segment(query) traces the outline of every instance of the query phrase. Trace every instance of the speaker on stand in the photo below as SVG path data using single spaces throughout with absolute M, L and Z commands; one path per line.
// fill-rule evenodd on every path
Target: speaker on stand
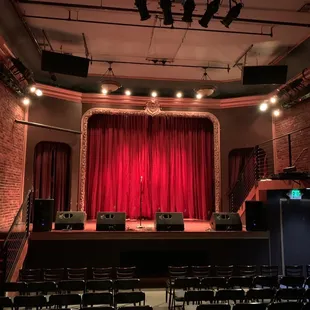
M 53 218 L 54 210 L 54 199 L 35 199 L 34 204 L 34 209 L 33 232 L 44 232 L 51 231 L 52 229 Z
M 265 204 L 261 201 L 246 201 L 245 205 L 246 219 L 246 230 L 249 231 L 267 231 L 268 229 L 267 212 L 267 208 Z

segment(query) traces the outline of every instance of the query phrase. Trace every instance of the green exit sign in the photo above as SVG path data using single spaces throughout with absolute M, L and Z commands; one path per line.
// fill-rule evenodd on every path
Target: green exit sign
M 300 200 L 302 199 L 302 194 L 300 190 L 298 189 L 294 189 L 290 191 L 288 195 L 291 198 L 289 199 Z

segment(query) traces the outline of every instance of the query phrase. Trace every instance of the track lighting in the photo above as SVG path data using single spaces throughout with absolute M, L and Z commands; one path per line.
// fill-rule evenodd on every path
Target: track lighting
M 36 96 L 40 97 L 44 94 L 43 93 L 40 89 L 36 89 L 36 91 L 35 92 Z
M 36 89 L 37 90 L 35 86 L 33 84 L 29 89 L 29 90 L 31 93 L 35 93 Z
M 243 8 L 243 4 L 242 3 L 238 3 L 234 0 L 231 2 L 234 2 L 236 5 L 230 9 L 230 10 L 226 16 L 221 22 L 226 28 L 229 28 L 230 25 L 233 21 L 235 19 L 239 16 L 240 13 L 242 8 Z
M 260 104 L 259 109 L 260 111 L 264 112 L 268 110 L 268 104 L 264 102 Z
M 207 28 L 209 23 L 213 16 L 215 14 L 218 12 L 220 5 L 220 0 L 214 0 L 207 5 L 207 9 L 205 13 L 199 22 L 199 23 L 202 27 Z
M 137 7 L 142 21 L 148 20 L 152 16 L 149 13 L 147 6 L 147 0 L 136 0 L 135 2 L 135 6 Z
M 27 106 L 28 105 L 30 104 L 30 99 L 28 97 L 24 97 L 22 100 L 22 103 Z
M 171 5 L 171 0 L 160 0 L 160 6 L 163 11 L 164 17 L 164 25 L 172 25 L 174 21 L 173 18 L 171 9 L 172 3 Z
M 182 21 L 190 23 L 192 22 L 192 18 L 193 12 L 195 8 L 195 1 L 193 0 L 185 0 L 185 4 L 184 2 L 183 7 L 184 11 Z

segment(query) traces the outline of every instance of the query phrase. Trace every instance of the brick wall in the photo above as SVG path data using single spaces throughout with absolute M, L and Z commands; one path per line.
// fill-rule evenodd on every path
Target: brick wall
M 24 130 L 24 126 L 15 124 L 14 119 L 24 119 L 24 109 L 19 104 L 19 99 L 13 94 L 0 82 L 0 231 L 9 228 L 16 213 L 21 203 L 21 199 L 23 184 L 24 158 L 24 141 L 25 135 Z
M 282 115 L 278 118 L 273 120 L 273 134 L 274 138 L 289 134 L 294 131 L 298 131 L 291 134 L 292 158 L 293 165 L 298 156 L 302 153 L 299 159 L 296 163 L 296 166 L 299 171 L 310 171 L 310 128 L 303 129 L 310 126 L 310 99 L 308 102 L 297 105 L 287 110 L 284 110 Z M 280 172 L 284 168 L 289 166 L 288 139 L 286 135 L 285 137 L 278 139 L 274 142 L 274 151 L 276 172 Z

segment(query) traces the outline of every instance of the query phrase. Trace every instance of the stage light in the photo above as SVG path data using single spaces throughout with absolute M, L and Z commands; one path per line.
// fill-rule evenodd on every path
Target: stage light
M 30 99 L 28 97 L 24 97 L 22 100 L 22 103 L 25 105 L 29 105 L 30 103 Z
M 158 96 L 157 92 L 155 91 L 154 90 L 151 94 L 152 97 L 154 98 Z
M 202 99 L 203 95 L 201 93 L 197 93 L 196 95 L 196 99 Z
M 270 98 L 270 103 L 274 104 L 277 103 L 278 99 L 278 97 L 276 96 L 274 96 Z
M 177 98 L 182 98 L 183 97 L 183 93 L 181 92 L 177 92 L 176 95 Z
M 131 91 L 127 89 L 126 91 L 125 89 L 125 94 L 126 96 L 130 96 L 131 95 Z
M 160 0 L 160 6 L 163 12 L 164 16 L 164 25 L 172 25 L 174 21 L 173 18 L 171 8 L 171 0 Z
M 103 95 L 107 95 L 108 94 L 108 90 L 106 88 L 102 88 L 101 91 Z
M 264 112 L 268 110 L 268 105 L 265 101 L 264 103 L 261 103 L 259 107 L 260 111 Z
M 278 117 L 280 116 L 281 112 L 279 109 L 277 109 L 273 111 L 273 116 Z
M 190 23 L 192 22 L 192 16 L 196 5 L 194 0 L 185 0 L 185 3 L 183 5 L 184 12 L 183 14 L 182 21 Z
M 218 12 L 220 5 L 220 0 L 213 0 L 212 2 L 207 5 L 207 9 L 204 14 L 199 23 L 202 27 L 207 28 L 209 23 L 213 16 L 215 14 Z
M 35 93 L 36 89 L 36 87 L 34 86 L 30 86 L 29 90 L 31 93 Z
M 40 89 L 36 89 L 35 93 L 37 97 L 38 96 L 39 97 L 43 95 L 43 93 Z
M 237 3 L 237 2 L 233 0 L 232 3 L 233 1 L 236 5 L 230 9 L 230 10 L 226 16 L 221 22 L 226 28 L 229 28 L 230 25 L 233 21 L 235 19 L 239 16 L 240 13 L 242 8 L 243 8 L 243 4 L 241 3 Z
M 139 20 L 143 21 L 147 20 L 152 17 L 151 16 L 149 13 L 147 6 L 147 0 L 136 0 L 135 3 L 135 5 L 138 9 L 140 16 L 141 19 Z

